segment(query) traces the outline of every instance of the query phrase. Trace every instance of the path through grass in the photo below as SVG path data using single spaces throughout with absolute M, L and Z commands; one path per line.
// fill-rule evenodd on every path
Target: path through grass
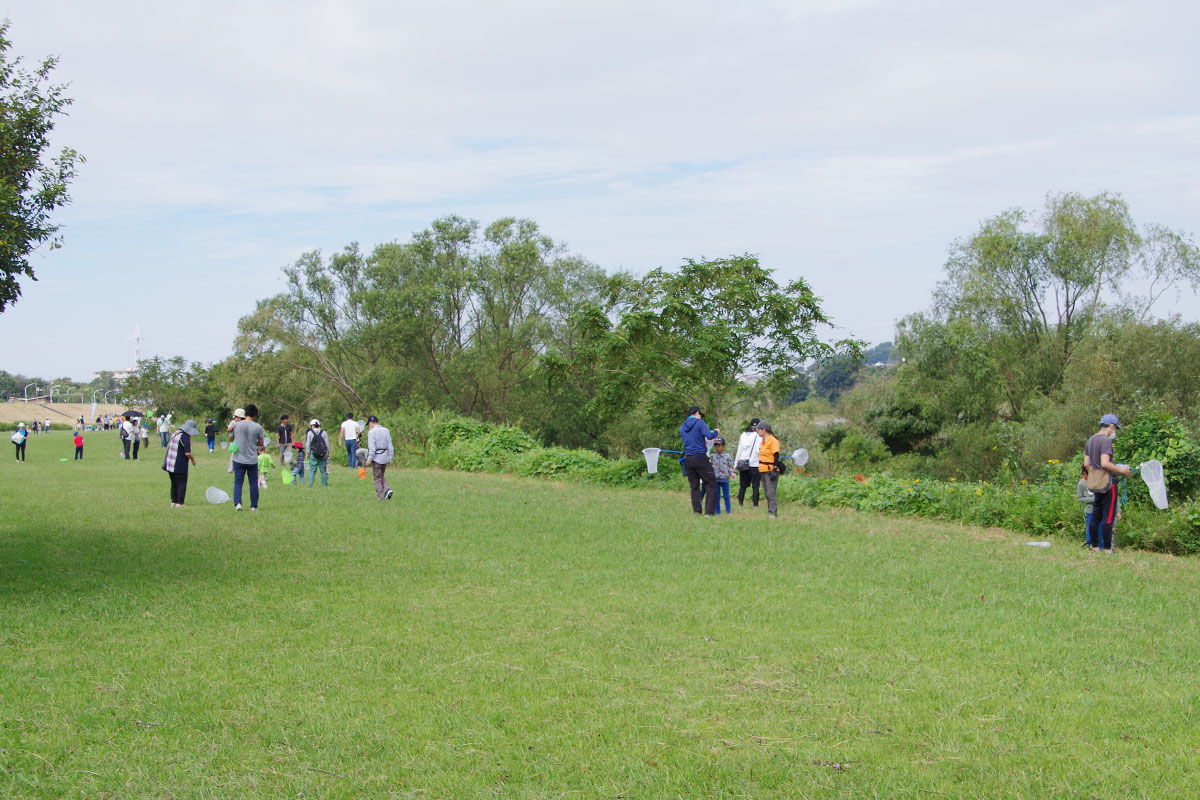
M 29 463 L 0 462 L 0 793 L 7 797 L 630 797 L 1188 797 L 1200 762 L 1195 604 L 1200 576 L 1194 561 L 1137 553 L 1103 557 L 1058 544 L 1039 551 L 1006 534 L 873 516 L 784 507 L 778 525 L 749 512 L 720 520 L 694 519 L 680 495 L 606 489 L 475 474 L 401 470 L 392 477 L 397 499 L 379 504 L 366 482 L 336 468 L 328 489 L 269 488 L 257 516 L 202 504 L 205 485 L 230 486 L 223 457 L 204 454 L 189 487 L 190 509 L 171 510 L 157 442 L 144 462 L 120 462 L 114 436 L 91 435 L 84 463 L 58 462 L 51 442 L 71 456 L 66 431 L 31 439 Z

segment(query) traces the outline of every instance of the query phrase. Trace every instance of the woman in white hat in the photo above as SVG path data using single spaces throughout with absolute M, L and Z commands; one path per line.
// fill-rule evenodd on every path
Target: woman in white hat
M 188 463 L 196 467 L 196 461 L 191 451 L 191 437 L 200 435 L 195 422 L 189 419 L 169 437 L 167 450 L 162 469 L 168 473 L 170 480 L 171 507 L 184 507 L 188 475 Z
M 18 428 L 11 438 L 15 446 L 16 454 L 16 461 L 21 462 L 25 461 L 26 442 L 29 432 L 25 422 L 18 422 Z

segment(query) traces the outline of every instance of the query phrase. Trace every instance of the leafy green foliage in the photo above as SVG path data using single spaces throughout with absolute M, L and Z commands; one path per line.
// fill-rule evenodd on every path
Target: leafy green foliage
M 1155 459 L 1162 462 L 1169 497 L 1177 500 L 1194 499 L 1200 491 L 1200 447 L 1191 439 L 1182 423 L 1166 412 L 1156 407 L 1141 411 L 1120 433 L 1114 443 L 1114 455 L 1118 462 L 1136 466 L 1148 460 Z M 1144 500 L 1149 494 L 1141 480 L 1128 480 L 1128 491 L 1133 497 Z
M 618 320 L 614 325 L 605 310 L 594 304 L 580 310 L 573 319 L 583 339 L 570 360 L 558 356 L 547 361 L 548 369 L 592 370 L 600 377 L 591 408 L 606 418 L 630 411 L 645 399 L 652 419 L 664 425 L 677 420 L 688 406 L 696 404 L 706 408 L 714 421 L 731 409 L 745 391 L 741 376 L 751 373 L 770 396 L 781 397 L 793 390 L 796 365 L 816 356 L 832 354 L 833 347 L 818 340 L 815 326 L 827 322 L 815 295 L 804 281 L 796 280 L 781 288 L 752 255 L 702 262 L 689 260 L 676 272 L 657 269 L 629 287 Z M 846 347 L 857 349 L 857 343 L 845 342 Z
M 939 430 L 939 425 L 928 417 L 927 412 L 914 400 L 893 399 L 886 404 L 870 408 L 866 414 L 866 420 L 877 432 L 892 454 L 911 451 Z
M 63 148 L 56 157 L 45 158 L 55 121 L 73 101 L 64 94 L 64 87 L 46 83 L 58 59 L 48 57 L 33 73 L 23 69 L 20 58 L 10 58 L 11 41 L 7 38 L 9 23 L 0 22 L 0 313 L 22 294 L 19 279 L 23 276 L 37 280 L 28 259 L 37 248 L 48 241 L 51 248 L 59 247 L 62 241 L 55 236 L 60 227 L 50 222 L 51 213 L 69 202 L 68 186 L 83 158 L 71 148 Z

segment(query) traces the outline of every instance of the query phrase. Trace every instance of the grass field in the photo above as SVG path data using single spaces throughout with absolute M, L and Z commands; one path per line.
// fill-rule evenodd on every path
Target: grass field
M 782 508 L 778 524 L 749 511 L 719 520 L 694 518 L 681 494 L 625 491 L 478 474 L 399 470 L 390 478 L 397 498 L 379 504 L 367 482 L 336 468 L 328 488 L 269 487 L 257 515 L 203 503 L 204 486 L 231 487 L 223 456 L 204 453 L 189 486 L 189 509 L 171 510 L 157 441 L 139 463 L 118 460 L 115 434 L 89 434 L 84 462 L 75 463 L 64 431 L 30 439 L 27 464 L 0 458 L 0 795 L 7 797 L 184 798 L 296 797 L 531 798 L 893 798 L 1190 797 L 1200 768 L 1200 654 L 1195 617 L 1200 575 L 1197 562 L 1142 553 L 1101 556 L 1060 544 L 1037 550 L 1011 534 L 875 516 Z

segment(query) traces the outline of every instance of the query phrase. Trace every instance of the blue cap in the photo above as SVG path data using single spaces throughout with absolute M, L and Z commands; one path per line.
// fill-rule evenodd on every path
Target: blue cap
M 1119 424 L 1118 417 L 1114 414 L 1109 413 L 1103 416 L 1100 421 L 1101 426 L 1113 425 L 1120 429 L 1123 427 Z

